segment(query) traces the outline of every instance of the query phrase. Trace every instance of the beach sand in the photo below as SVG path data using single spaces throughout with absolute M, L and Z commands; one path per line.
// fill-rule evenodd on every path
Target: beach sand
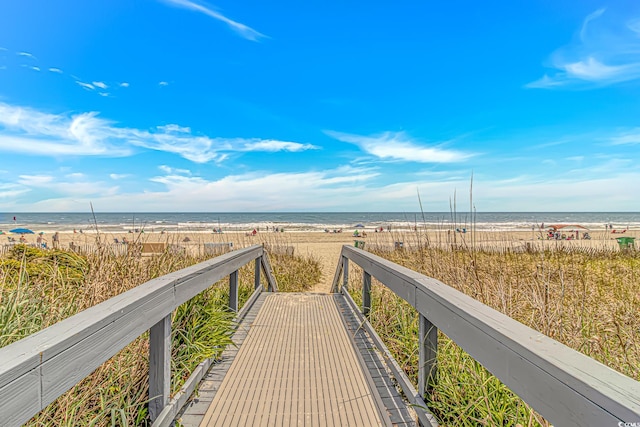
M 617 237 L 639 237 L 640 231 L 630 230 L 622 234 L 612 234 L 603 230 L 590 232 L 591 240 L 546 240 L 546 233 L 538 231 L 478 232 L 474 236 L 470 233 L 457 233 L 450 231 L 420 231 L 376 232 L 366 229 L 366 237 L 354 237 L 351 231 L 340 233 L 310 232 L 259 232 L 255 235 L 250 235 L 246 232 L 213 233 L 209 232 L 175 232 L 115 233 L 97 234 L 93 232 L 75 233 L 71 232 L 59 233 L 59 246 L 64 249 L 74 246 L 89 248 L 96 244 L 96 239 L 100 238 L 102 242 L 125 248 L 121 243 L 115 244 L 115 238 L 120 242 L 125 238 L 130 242 L 161 243 L 183 247 L 193 253 L 204 250 L 204 243 L 232 243 L 234 250 L 256 244 L 264 244 L 273 251 L 284 251 L 292 247 L 295 254 L 313 257 L 321 263 L 323 274 L 321 283 L 314 288 L 312 292 L 329 292 L 343 245 L 354 245 L 355 240 L 365 241 L 365 248 L 378 247 L 392 251 L 396 242 L 401 242 L 405 248 L 417 247 L 428 241 L 432 245 L 448 247 L 452 244 L 469 247 L 488 247 L 494 249 L 525 250 L 532 247 L 539 248 L 543 246 L 551 249 L 579 247 L 618 250 Z M 52 233 L 48 233 L 43 236 L 48 246 L 52 247 Z M 37 235 L 25 235 L 28 244 L 35 244 Z M 7 243 L 7 236 L 1 236 L 3 243 Z M 12 236 L 18 240 L 19 236 Z

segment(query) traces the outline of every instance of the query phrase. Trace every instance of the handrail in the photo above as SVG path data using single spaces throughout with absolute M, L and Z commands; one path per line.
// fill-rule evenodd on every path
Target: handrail
M 368 275 L 372 276 L 415 308 L 420 313 L 420 338 L 419 389 L 422 396 L 427 388 L 430 373 L 434 371 L 438 328 L 498 378 L 527 403 L 554 425 L 582 427 L 589 425 L 598 426 L 640 425 L 640 383 L 540 333 L 436 280 L 354 247 L 343 246 L 332 289 L 340 290 L 338 269 L 348 273 L 348 260 L 352 261 L 363 269 L 365 284 Z M 340 289 L 346 293 L 346 280 Z
M 158 416 L 169 401 L 170 382 L 171 326 L 171 314 L 179 306 L 226 276 L 232 277 L 244 265 L 254 260 L 261 265 L 268 265 L 267 254 L 262 246 L 257 245 L 237 250 L 149 281 L 23 339 L 0 349 L 0 418 L 3 426 L 20 426 L 69 389 L 89 375 L 98 367 L 146 331 L 150 330 L 150 394 L 149 410 L 152 421 Z M 277 286 L 270 270 L 264 269 L 269 290 L 276 290 Z M 230 280 L 230 294 L 234 292 L 234 281 Z

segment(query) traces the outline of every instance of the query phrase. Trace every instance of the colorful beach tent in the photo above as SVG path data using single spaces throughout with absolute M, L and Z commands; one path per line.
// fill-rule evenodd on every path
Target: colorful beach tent
M 16 228 L 9 231 L 12 233 L 19 234 L 35 234 L 32 230 L 24 228 Z
M 583 229 L 587 230 L 589 229 L 585 227 L 580 225 L 574 224 L 556 224 L 552 225 L 549 225 L 548 228 L 554 231 L 559 231 L 559 230 L 567 228 L 572 229 Z

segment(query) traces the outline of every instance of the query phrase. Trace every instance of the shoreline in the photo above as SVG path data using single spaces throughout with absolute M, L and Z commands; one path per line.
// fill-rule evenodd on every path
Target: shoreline
M 321 233 L 325 230 L 341 229 L 345 232 L 352 232 L 357 225 L 362 225 L 367 232 L 382 227 L 384 231 L 412 231 L 416 228 L 421 231 L 436 232 L 460 229 L 491 233 L 516 232 L 536 232 L 552 224 L 578 224 L 592 232 L 606 231 L 610 227 L 617 230 L 640 230 L 640 213 L 626 212 L 597 213 L 545 212 L 528 213 L 514 212 L 477 213 L 411 212 L 404 213 L 398 212 L 335 212 L 319 213 L 307 212 L 259 213 L 164 213 L 98 213 L 94 216 L 90 213 L 32 213 L 0 214 L 0 230 L 5 232 L 18 227 L 31 229 L 35 232 L 72 232 L 76 230 L 86 232 L 95 232 L 96 226 L 101 233 L 121 233 L 135 230 L 149 232 L 206 233 L 219 228 L 224 232 L 245 232 L 255 229 L 261 232 L 284 228 L 286 232 Z

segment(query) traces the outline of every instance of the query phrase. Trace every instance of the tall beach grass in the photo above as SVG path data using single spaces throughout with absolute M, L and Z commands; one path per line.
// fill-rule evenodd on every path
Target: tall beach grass
M 427 234 L 420 230 L 410 235 L 398 235 L 397 240 L 414 242 L 400 251 L 371 244 L 369 250 L 389 260 L 434 278 L 612 368 L 640 381 L 640 284 L 637 279 L 640 269 L 640 253 L 624 252 L 603 248 L 550 248 L 539 250 L 523 248 L 521 242 L 502 243 L 497 248 L 486 244 L 479 248 L 448 240 L 452 233 Z M 429 407 L 444 426 L 548 426 L 547 422 L 447 337 L 440 332 L 439 341 L 437 380 L 427 398 Z M 418 349 L 418 322 L 416 310 L 373 279 L 371 322 L 412 381 L 417 385 Z M 352 267 L 355 271 L 350 276 L 350 290 L 357 302 L 361 302 L 361 275 L 355 272 L 360 268 Z
M 16 246 L 0 260 L 0 347 L 5 346 L 152 279 L 200 262 L 209 257 L 203 253 L 168 250 L 152 257 L 141 257 L 132 253 L 117 256 L 98 240 L 94 245 L 95 250 L 83 255 L 68 251 L 44 251 L 24 246 Z M 34 417 L 27 425 L 32 426 L 142 426 L 149 424 L 147 409 L 148 393 L 148 333 L 144 333 L 94 372 Z M 230 341 L 233 330 L 233 313 L 228 310 L 228 280 L 222 280 L 175 310 L 172 317 L 172 390 L 177 391 L 197 365 L 206 358 L 217 356 Z M 320 269 L 317 261 L 311 258 L 275 254 L 271 259 L 271 264 L 282 291 L 303 291 L 320 281 Z M 253 291 L 253 262 L 239 270 L 239 297 L 241 306 Z

